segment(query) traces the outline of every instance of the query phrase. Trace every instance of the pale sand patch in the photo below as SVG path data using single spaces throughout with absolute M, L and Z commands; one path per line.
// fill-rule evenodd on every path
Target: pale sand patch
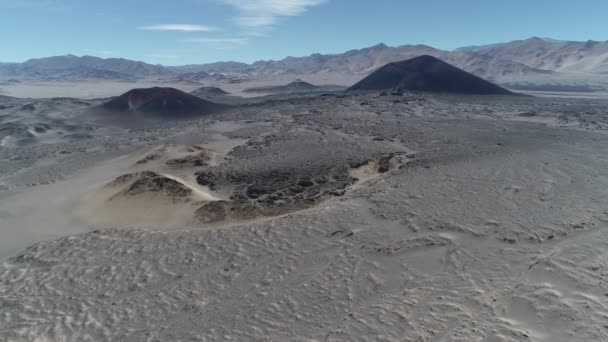
M 0 256 L 7 256 L 30 244 L 34 241 L 46 240 L 62 236 L 86 232 L 91 230 L 78 214 L 76 209 L 80 205 L 82 196 L 100 187 L 110 178 L 118 176 L 127 170 L 132 161 L 127 155 L 104 161 L 96 165 L 73 175 L 68 179 L 45 185 L 39 185 L 34 188 L 26 189 L 13 193 L 7 193 L 0 203 L 0 212 L 8 213 L 0 219 L 0 224 L 2 236 L 0 240 Z
M 138 172 L 126 174 L 83 197 L 79 213 L 83 220 L 96 225 L 140 225 L 171 226 L 191 224 L 196 210 L 207 203 L 222 200 L 220 196 L 211 192 L 208 188 L 197 184 L 195 175 L 196 171 L 217 163 L 217 154 L 198 145 L 164 144 L 134 155 L 132 159 L 137 160 L 130 169 Z
M 101 225 L 110 226 L 123 225 L 130 226 L 167 226 L 182 225 L 191 223 L 194 212 L 201 203 L 192 201 L 178 202 L 172 201 L 165 196 L 160 194 L 142 194 L 132 198 L 122 197 L 115 197 L 120 189 L 108 189 L 84 197 L 79 213 L 84 221 L 94 225 L 103 226 Z

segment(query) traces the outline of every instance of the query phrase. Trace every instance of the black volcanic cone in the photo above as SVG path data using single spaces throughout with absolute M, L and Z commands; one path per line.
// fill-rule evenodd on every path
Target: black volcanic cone
M 102 111 L 116 114 L 134 114 L 134 116 L 140 116 L 157 119 L 176 119 L 193 117 L 205 115 L 222 109 L 225 106 L 211 102 L 173 88 L 169 88 L 153 87 L 154 88 L 134 89 L 101 105 L 100 108 Z
M 388 90 L 400 87 L 402 90 L 467 94 L 479 94 L 483 95 L 494 94 L 514 94 L 509 91 L 483 79 L 466 72 L 432 56 L 426 55 L 403 61 L 390 63 L 382 67 L 348 89 L 351 90 Z

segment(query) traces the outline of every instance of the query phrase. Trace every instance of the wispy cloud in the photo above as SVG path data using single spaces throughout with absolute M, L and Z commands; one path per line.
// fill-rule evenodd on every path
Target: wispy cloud
M 185 24 L 163 24 L 159 25 L 155 25 L 143 26 L 138 29 L 144 30 L 163 31 L 173 31 L 194 32 L 198 32 L 213 31 L 217 29 L 215 27 L 199 25 Z
M 184 40 L 187 42 L 197 43 L 220 44 L 225 44 L 242 45 L 246 43 L 248 39 L 244 38 L 216 38 L 201 37 L 197 38 L 189 38 Z
M 262 28 L 274 25 L 277 23 L 280 17 L 295 16 L 302 14 L 311 7 L 317 6 L 327 0 L 259 0 L 255 1 L 247 0 L 221 0 L 225 3 L 237 9 L 239 13 L 233 18 L 236 23 L 242 26 L 252 28 Z

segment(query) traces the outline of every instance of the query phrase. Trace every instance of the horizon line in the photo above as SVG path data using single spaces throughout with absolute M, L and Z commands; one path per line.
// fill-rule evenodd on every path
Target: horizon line
M 603 41 L 590 39 L 586 40 L 567 40 L 557 39 L 550 37 L 531 36 L 527 38 L 516 39 L 500 42 L 463 45 L 463 46 L 452 49 L 442 49 L 429 44 L 419 43 L 408 43 L 396 45 L 391 45 L 381 42 L 376 44 L 363 47 L 344 50 L 337 52 L 313 52 L 306 55 L 301 55 L 295 56 L 287 55 L 281 58 L 260 59 L 250 62 L 246 62 L 235 60 L 220 60 L 208 62 L 177 64 L 166 64 L 149 62 L 144 59 L 138 58 L 131 58 L 116 56 L 102 57 L 98 55 L 69 53 L 58 55 L 52 55 L 29 58 L 20 62 L 10 61 L 0 61 L 0 64 L 22 64 L 34 60 L 58 57 L 64 57 L 73 56 L 78 58 L 91 57 L 98 58 L 103 60 L 114 59 L 122 59 L 137 62 L 145 63 L 151 65 L 167 67 L 176 67 L 194 65 L 200 65 L 218 63 L 240 63 L 250 65 L 257 62 L 268 61 L 278 61 L 287 58 L 301 58 L 308 57 L 319 54 L 324 55 L 335 55 L 357 50 L 362 50 L 372 48 L 383 44 L 389 48 L 394 48 L 408 46 L 424 46 L 443 51 L 455 52 L 462 48 L 486 46 L 487 45 L 504 44 L 512 42 L 522 41 L 534 39 L 540 39 L 549 42 L 602 42 L 608 42 L 608 40 Z

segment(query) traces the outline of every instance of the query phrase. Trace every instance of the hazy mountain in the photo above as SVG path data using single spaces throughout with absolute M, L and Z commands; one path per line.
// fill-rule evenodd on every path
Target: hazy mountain
M 499 43 L 495 43 L 482 45 L 475 45 L 462 47 L 454 49 L 454 51 L 473 52 L 477 52 L 494 48 L 498 48 L 503 46 L 509 43 L 510 42 L 503 42 Z M 529 39 L 540 39 L 546 41 L 544 42 L 553 43 L 558 43 L 565 42 L 567 41 L 543 37 L 543 38 L 534 37 Z
M 426 55 L 403 61 L 390 63 L 377 70 L 353 86 L 348 90 L 386 90 L 395 89 L 419 91 L 467 94 L 512 94 L 509 91 L 478 77 L 466 72 L 432 56 Z
M 106 70 L 83 68 L 58 70 L 52 72 L 44 73 L 41 72 L 37 73 L 39 79 L 59 81 L 75 81 L 98 80 L 109 80 L 129 82 L 134 82 L 138 80 L 138 77 L 122 73 Z
M 211 75 L 202 71 L 197 72 L 191 72 L 181 73 L 177 75 L 173 75 L 165 78 L 162 78 L 162 82 L 169 83 L 177 83 L 200 84 L 204 81 L 209 80 L 217 80 L 219 75 Z
M 276 61 L 259 61 L 249 64 L 231 62 L 217 63 L 196 66 L 192 65 L 185 67 L 172 67 L 172 70 L 203 70 L 207 72 L 230 73 L 238 73 L 269 76 L 274 75 L 305 75 L 325 73 L 334 73 L 364 76 L 389 63 L 412 58 L 423 55 L 431 55 L 446 61 L 478 76 L 490 79 L 498 78 L 505 75 L 547 73 L 547 71 L 527 66 L 523 64 L 500 58 L 459 51 L 449 52 L 422 45 L 407 45 L 396 47 L 390 47 L 384 44 L 379 44 L 368 48 L 352 50 L 338 54 L 314 54 L 304 57 L 289 57 Z
M 388 63 L 401 61 L 424 55 L 433 56 L 484 79 L 503 84 L 553 84 L 602 85 L 608 82 L 608 42 L 576 42 L 562 41 L 546 38 L 533 38 L 519 41 L 461 48 L 454 51 L 446 51 L 423 45 L 407 45 L 392 47 L 382 44 L 335 54 L 314 54 L 303 57 L 289 57 L 279 60 L 258 61 L 251 64 L 230 61 L 196 65 L 173 66 L 167 67 L 117 58 L 104 59 L 90 56 L 79 57 L 71 55 L 34 59 L 21 63 L 0 63 L 0 77 L 40 80 L 110 80 L 132 81 L 144 78 L 160 80 L 164 82 L 212 83 L 237 82 L 258 78 L 270 78 L 278 76 L 301 78 L 306 75 L 318 75 L 322 79 L 330 80 L 344 76 L 348 79 L 361 79 Z
M 252 67 L 249 64 L 231 61 L 225 62 L 219 62 L 203 64 L 198 64 L 179 66 L 174 66 L 166 67 L 170 70 L 176 73 L 196 73 L 200 72 L 211 73 L 247 73 L 253 71 Z
M 524 40 L 520 40 L 494 46 L 479 47 L 475 52 L 486 56 L 497 57 L 515 62 L 524 64 L 530 67 L 562 72 L 608 73 L 608 41 L 603 42 L 595 41 L 580 42 L 572 41 L 561 41 L 537 37 Z
M 18 68 L 20 64 L 18 63 L 0 63 L 0 75 L 9 76 L 17 76 L 18 74 Z
M 194 81 L 198 82 L 209 78 L 211 76 L 210 74 L 203 71 L 199 71 L 201 72 L 192 72 L 181 74 L 178 77 L 183 80 L 187 80 Z
M 0 65 L 0 74 L 41 79 L 64 79 L 68 80 L 87 79 L 118 79 L 129 80 L 154 76 L 171 75 L 172 71 L 162 66 L 149 64 L 139 61 L 134 61 L 121 58 L 110 58 L 106 59 L 90 56 L 86 56 L 80 57 L 72 55 L 65 55 L 35 59 L 31 59 L 23 63 L 16 64 Z

